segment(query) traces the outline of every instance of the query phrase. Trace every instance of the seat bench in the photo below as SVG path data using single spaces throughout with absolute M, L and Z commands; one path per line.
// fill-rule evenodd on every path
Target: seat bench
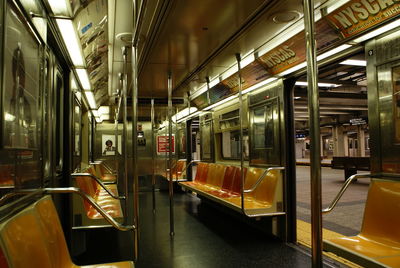
M 363 266 L 372 267 L 400 267 L 400 206 L 400 182 L 380 179 L 372 179 L 371 181 L 365 208 L 361 231 L 358 235 L 350 237 L 342 237 L 328 240 L 324 240 L 324 250 L 333 252 Z
M 240 188 L 241 178 L 241 171 L 240 167 L 209 163 L 200 162 L 197 166 L 197 170 L 195 180 L 190 182 L 180 182 L 179 184 L 183 187 L 197 193 L 197 194 L 222 204 L 236 211 L 242 212 Z M 272 170 L 266 174 L 265 178 L 261 182 L 252 192 L 244 193 L 244 207 L 247 215 L 257 215 L 270 213 L 283 212 L 283 196 L 282 175 L 279 170 Z M 244 168 L 245 182 L 244 189 L 251 189 L 266 170 L 259 168 Z
M 370 170 L 370 157 L 336 157 L 334 156 L 331 162 L 331 168 L 334 169 L 343 169 L 344 171 L 345 180 L 352 175 L 356 174 L 357 170 L 368 171 Z
M 114 218 L 119 218 L 123 217 L 123 215 L 120 200 L 113 197 L 98 183 L 93 179 L 87 176 L 75 176 L 76 186 L 88 195 L 92 197 L 96 203 L 110 215 Z M 103 219 L 103 217 L 96 209 L 91 206 L 88 202 L 84 201 L 84 207 L 86 214 L 89 219 Z M 116 184 L 108 184 L 104 186 L 112 193 L 116 196 L 118 196 L 118 190 Z M 97 177 L 94 166 L 89 166 L 85 171 Z
M 72 261 L 66 243 L 57 212 L 54 206 L 51 196 L 45 196 L 16 214 L 3 221 L 0 225 L 0 246 L 1 250 L 0 255 L 0 267 L 5 268 L 23 268 L 27 267 L 36 268 L 75 268 L 79 267 L 88 268 L 127 268 L 134 267 L 133 262 L 128 261 L 122 262 L 99 264 L 83 266 L 77 266 Z
M 102 180 L 102 181 L 107 182 L 115 183 L 117 180 L 117 175 L 115 174 L 108 168 L 102 163 L 101 162 L 99 163 L 95 163 L 92 165 L 91 166 L 93 169 L 93 175 L 95 175 Z
M 179 159 L 173 164 L 172 169 L 172 180 L 175 181 L 185 181 L 186 179 L 186 174 L 185 170 L 186 164 L 186 159 Z M 169 171 L 167 168 L 167 177 L 165 179 L 169 180 Z

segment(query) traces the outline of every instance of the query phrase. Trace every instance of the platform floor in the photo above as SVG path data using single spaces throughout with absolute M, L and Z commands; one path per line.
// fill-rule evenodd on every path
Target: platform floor
M 344 194 L 336 207 L 331 213 L 323 215 L 323 228 L 348 236 L 354 235 L 358 234 L 361 226 L 365 204 L 369 186 L 370 179 L 359 179 L 358 181 L 353 183 Z M 297 186 L 297 218 L 306 222 L 310 222 L 311 215 L 310 204 L 310 166 L 297 166 L 296 170 Z M 321 171 L 322 177 L 322 203 L 323 208 L 327 207 L 338 193 L 344 182 L 344 171 L 342 170 L 332 169 L 328 167 L 322 167 Z
M 154 215 L 152 211 L 152 201 L 150 192 L 141 192 L 140 197 L 140 232 L 139 259 L 135 266 L 139 268 L 160 267 L 166 268 L 170 267 L 179 268 L 239 267 L 311 267 L 310 257 L 303 252 L 283 243 L 266 236 L 258 231 L 239 221 L 210 207 L 202 207 L 198 212 L 199 199 L 189 194 L 175 194 L 175 235 L 172 239 L 169 234 L 169 201 L 167 192 L 157 192 L 157 209 Z

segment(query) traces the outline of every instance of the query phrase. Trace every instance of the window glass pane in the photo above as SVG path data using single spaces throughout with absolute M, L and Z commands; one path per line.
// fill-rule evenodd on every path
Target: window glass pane
M 222 154 L 223 158 L 232 159 L 236 159 L 236 160 L 240 159 L 240 132 L 241 131 L 237 130 L 236 131 L 228 132 L 223 132 L 222 135 Z M 244 153 L 244 158 L 248 160 L 249 154 L 249 138 L 247 129 L 243 130 Z
M 259 108 L 255 109 L 253 113 L 253 126 L 254 132 L 253 133 L 254 141 L 254 145 L 255 149 L 260 148 L 264 148 L 265 146 L 265 110 L 264 106 Z
M 212 136 L 211 122 L 206 122 L 208 123 L 204 123 L 201 128 L 201 145 L 202 155 L 202 159 L 211 159 L 212 157 L 211 152 L 211 134 Z

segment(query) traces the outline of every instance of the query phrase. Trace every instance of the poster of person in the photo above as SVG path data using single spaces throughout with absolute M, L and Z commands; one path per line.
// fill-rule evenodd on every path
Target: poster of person
M 115 135 L 109 135 L 103 134 L 102 137 L 102 155 L 115 155 L 116 149 L 116 144 Z M 121 153 L 122 149 L 122 145 L 121 141 L 122 137 L 120 134 L 118 137 L 118 152 Z
M 21 21 L 17 13 L 11 6 L 7 6 L 8 10 L 6 13 L 6 32 L 4 52 L 4 66 L 5 70 L 4 81 L 3 106 L 3 124 L 2 128 L 4 137 L 3 142 L 3 147 L 14 148 L 32 149 L 37 147 L 37 130 L 38 122 L 39 98 L 40 65 L 39 54 L 39 44 L 31 33 Z

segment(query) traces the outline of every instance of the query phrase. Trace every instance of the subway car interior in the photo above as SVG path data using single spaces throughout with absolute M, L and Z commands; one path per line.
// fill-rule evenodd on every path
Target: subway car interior
M 0 126 L 0 268 L 51 267 L 121 268 L 143 267 L 400 267 L 400 2 L 396 0 L 200 0 L 0 0 Z

